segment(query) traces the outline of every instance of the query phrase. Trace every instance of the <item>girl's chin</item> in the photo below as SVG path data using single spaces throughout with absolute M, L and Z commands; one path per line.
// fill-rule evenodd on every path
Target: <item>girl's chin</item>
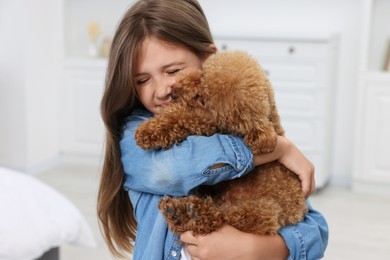
M 170 106 L 171 104 L 170 102 L 168 103 L 156 106 L 154 108 L 152 112 L 155 114 L 157 114 L 162 111 L 166 108 Z

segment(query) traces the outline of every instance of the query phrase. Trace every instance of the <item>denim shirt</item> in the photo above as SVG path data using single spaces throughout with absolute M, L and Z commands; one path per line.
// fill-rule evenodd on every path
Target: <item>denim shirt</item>
M 123 130 L 123 134 L 120 144 L 123 168 L 125 173 L 124 189 L 127 190 L 134 209 L 134 214 L 138 225 L 133 257 L 134 260 L 180 259 L 181 244 L 178 236 L 171 232 L 157 206 L 159 201 L 164 195 L 177 196 L 187 196 L 197 187 L 204 184 L 212 185 L 222 181 L 237 178 L 253 170 L 253 156 L 249 147 L 244 144 L 242 138 L 230 135 L 215 134 L 211 136 L 190 136 L 182 142 L 168 149 L 157 149 L 146 151 L 137 146 L 134 139 L 134 132 L 138 124 L 153 116 L 148 112 L 141 110 L 136 110 L 128 119 Z M 313 209 L 308 202 L 309 212 L 303 221 L 295 225 L 283 227 L 279 232 L 285 240 L 290 252 L 290 259 L 322 259 L 328 240 L 328 229 L 326 221 L 321 214 Z M 220 163 L 226 165 L 215 169 L 211 167 Z

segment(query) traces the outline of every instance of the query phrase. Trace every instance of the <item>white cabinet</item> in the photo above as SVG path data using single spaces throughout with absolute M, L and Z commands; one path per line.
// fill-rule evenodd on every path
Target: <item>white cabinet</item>
M 63 47 L 64 55 L 68 57 L 79 57 L 88 58 L 89 54 L 89 48 L 90 40 L 88 32 L 88 28 L 91 23 L 95 24 L 96 38 L 95 42 L 98 53 L 100 50 L 104 41 L 112 39 L 116 27 L 121 17 L 127 9 L 135 0 L 117 0 L 113 1 L 103 0 L 60 0 L 62 3 L 64 24 L 62 29 L 64 34 Z
M 216 37 L 216 42 L 219 49 L 233 50 L 238 49 L 246 51 L 257 59 L 268 75 L 275 92 L 275 96 L 282 123 L 286 131 L 286 136 L 295 143 L 314 164 L 316 168 L 316 187 L 321 189 L 330 179 L 333 119 L 333 108 L 336 59 L 337 37 L 307 38 L 267 37 L 252 39 L 221 37 Z
M 103 147 L 104 128 L 100 114 L 100 102 L 103 92 L 107 61 L 100 59 L 69 59 L 64 62 L 62 70 L 62 80 L 59 91 L 60 133 L 60 151 L 66 155 L 72 155 L 96 156 L 101 154 Z
M 390 141 L 390 74 L 376 73 L 370 73 L 363 76 L 359 104 L 360 108 L 359 113 L 357 133 L 356 162 L 356 168 L 354 178 L 354 189 L 367 192 L 378 192 L 390 195 L 390 152 L 389 154 Z
M 390 31 L 383 24 L 390 24 L 390 1 L 380 0 L 364 0 L 363 26 L 364 30 L 362 36 L 363 46 L 361 56 L 361 70 L 359 80 L 357 107 L 356 140 L 353 186 L 354 190 L 374 193 L 378 193 L 390 195 L 390 152 L 389 154 L 390 140 L 390 71 L 383 70 L 389 46 Z
M 104 88 L 107 60 L 100 57 L 91 57 L 88 52 L 90 41 L 87 28 L 93 23 L 97 32 L 95 45 L 99 53 L 105 40 L 110 40 L 113 36 L 116 25 L 127 8 L 134 0 L 123 0 L 112 1 L 102 0 L 58 0 L 61 4 L 61 16 L 57 17 L 61 20 L 62 44 L 62 64 L 60 69 L 59 96 L 58 108 L 59 114 L 59 150 L 66 160 L 86 161 L 95 163 L 102 157 L 104 141 L 104 128 L 100 113 L 100 103 Z

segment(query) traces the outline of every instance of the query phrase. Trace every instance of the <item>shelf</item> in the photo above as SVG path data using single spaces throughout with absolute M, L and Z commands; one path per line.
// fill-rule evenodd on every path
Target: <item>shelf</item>
M 64 56 L 88 57 L 89 38 L 87 29 L 90 22 L 95 22 L 99 24 L 99 32 L 96 43 L 98 51 L 99 51 L 102 44 L 105 39 L 112 39 L 116 26 L 123 14 L 127 10 L 128 6 L 132 4 L 133 0 L 118 0 L 114 1 L 100 0 L 85 0 L 81 1 L 77 0 L 63 0 L 64 35 Z

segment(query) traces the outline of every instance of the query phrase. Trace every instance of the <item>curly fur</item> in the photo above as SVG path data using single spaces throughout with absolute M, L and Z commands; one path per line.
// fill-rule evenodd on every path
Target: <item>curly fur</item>
M 272 86 L 257 61 L 246 53 L 238 51 L 213 53 L 203 64 L 203 71 L 194 71 L 182 77 L 173 87 L 172 93 L 173 103 L 156 116 L 140 124 L 135 133 L 136 143 L 144 149 L 167 148 L 182 141 L 190 135 L 210 135 L 216 133 L 228 133 L 241 136 L 254 154 L 271 153 L 276 145 L 277 135 L 284 135 L 274 97 Z M 206 234 L 216 230 L 226 223 L 246 232 L 261 234 L 275 234 L 280 227 L 301 221 L 307 211 L 304 197 L 301 190 L 301 184 L 296 175 L 278 162 L 272 162 L 255 168 L 252 172 L 241 178 L 223 182 L 213 186 L 201 186 L 196 194 L 186 197 L 165 197 L 159 202 L 159 207 L 171 230 L 178 234 L 190 230 L 197 234 Z

